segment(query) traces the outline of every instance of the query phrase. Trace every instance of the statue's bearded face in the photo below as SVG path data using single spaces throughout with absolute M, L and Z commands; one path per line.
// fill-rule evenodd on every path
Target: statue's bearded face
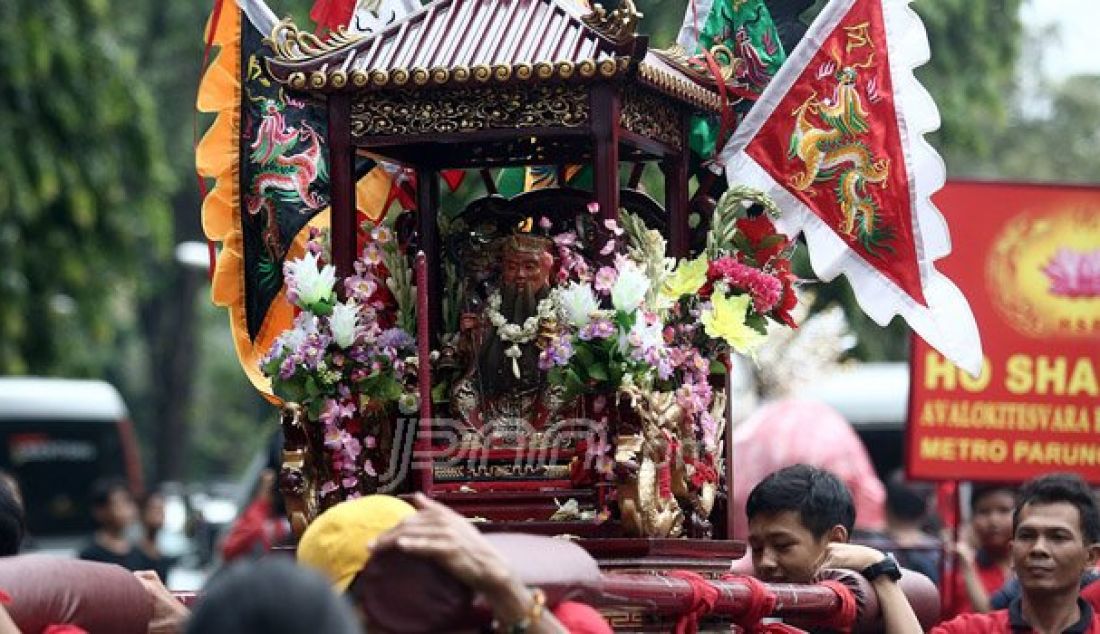
M 549 287 L 553 256 L 546 251 L 519 250 L 512 247 L 506 247 L 503 252 L 503 268 L 502 277 L 503 287 L 524 293 L 536 293 Z

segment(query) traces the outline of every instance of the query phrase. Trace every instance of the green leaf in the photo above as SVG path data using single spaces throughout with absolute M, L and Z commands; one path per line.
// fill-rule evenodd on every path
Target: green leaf
M 582 343 L 575 347 L 574 352 L 575 362 L 584 367 L 590 366 L 596 363 L 595 355 L 588 343 Z
M 767 320 L 763 315 L 751 311 L 746 317 L 745 324 L 762 334 L 767 335 Z
M 596 363 L 587 368 L 589 377 L 598 381 L 608 381 L 609 379 L 608 369 L 605 365 Z

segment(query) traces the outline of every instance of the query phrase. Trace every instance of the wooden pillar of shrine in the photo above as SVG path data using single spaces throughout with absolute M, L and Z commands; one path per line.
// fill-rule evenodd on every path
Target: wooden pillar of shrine
M 665 206 L 669 224 L 669 255 L 676 258 L 686 258 L 690 247 L 689 206 L 688 188 L 689 184 L 689 164 L 688 131 L 689 119 L 687 114 L 681 114 L 680 150 L 678 154 L 665 156 L 660 163 L 665 182 Z
M 351 143 L 350 118 L 350 96 L 346 93 L 335 93 L 328 96 L 328 122 L 329 164 L 331 183 L 331 237 L 332 258 L 337 274 L 337 294 L 341 299 L 345 299 L 345 289 L 342 281 L 354 274 L 354 262 L 356 258 L 357 218 L 355 195 L 354 149 Z
M 609 219 L 618 220 L 619 200 L 619 125 L 621 109 L 621 99 L 614 85 L 604 83 L 594 85 L 590 97 L 590 104 L 593 140 L 595 148 L 593 169 L 594 191 L 601 221 Z
M 437 218 L 440 205 L 440 182 L 438 169 L 419 166 L 416 168 L 417 184 L 416 190 L 417 214 L 417 226 L 420 250 L 425 254 L 427 267 L 428 313 L 429 327 L 433 339 L 438 338 L 442 332 L 441 246 Z

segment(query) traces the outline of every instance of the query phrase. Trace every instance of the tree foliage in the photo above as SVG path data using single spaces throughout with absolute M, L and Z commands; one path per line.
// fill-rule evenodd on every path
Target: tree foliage
M 1004 127 L 1011 112 L 1011 97 L 1023 35 L 1023 26 L 1019 17 L 1022 0 L 919 0 L 911 5 L 921 17 L 928 32 L 932 54 L 930 62 L 917 70 L 916 75 L 937 101 L 942 120 L 940 132 L 931 139 L 948 157 L 966 154 L 980 158 L 990 157 L 996 149 L 991 140 L 991 131 Z M 948 162 L 952 174 L 967 164 L 955 165 Z
M 7 44 L 0 49 L 0 175 L 0 293 L 0 372 L 95 375 L 104 369 L 120 327 L 126 323 L 133 299 L 142 289 L 133 272 L 143 253 L 168 254 L 168 218 L 164 195 L 171 182 L 155 120 L 155 102 L 141 79 L 133 52 L 121 46 L 110 19 L 106 3 L 99 0 L 7 0 L 0 4 L 0 38 Z

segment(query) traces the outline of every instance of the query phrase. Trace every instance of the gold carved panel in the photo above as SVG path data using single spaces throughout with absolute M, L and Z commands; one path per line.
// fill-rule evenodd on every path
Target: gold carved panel
M 682 151 L 684 133 L 681 112 L 665 99 L 653 92 L 635 89 L 629 89 L 624 92 L 619 124 L 625 129 L 640 135 L 663 143 Z
M 511 86 L 449 90 L 421 90 L 359 93 L 351 106 L 351 130 L 353 138 L 398 135 L 431 135 L 501 129 L 551 128 L 556 127 L 575 128 L 586 124 L 589 119 L 588 93 L 581 87 L 564 85 L 542 85 L 538 86 Z

